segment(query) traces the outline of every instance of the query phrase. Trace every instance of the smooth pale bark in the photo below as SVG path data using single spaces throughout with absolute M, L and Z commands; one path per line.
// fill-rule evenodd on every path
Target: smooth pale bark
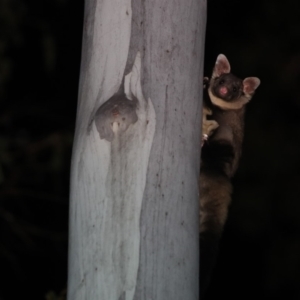
M 199 298 L 199 243 L 198 226 L 199 222 L 198 179 L 199 173 L 203 53 L 206 11 L 206 1 L 193 0 L 177 1 L 155 0 L 86 0 L 82 59 L 77 119 L 72 161 L 70 221 L 68 300 L 169 300 L 195 300 Z M 127 75 L 125 81 L 125 94 L 131 99 L 132 94 L 138 98 L 138 121 L 130 126 L 125 133 L 116 133 L 112 143 L 100 138 L 94 120 L 97 109 L 117 91 L 121 84 L 124 71 Z

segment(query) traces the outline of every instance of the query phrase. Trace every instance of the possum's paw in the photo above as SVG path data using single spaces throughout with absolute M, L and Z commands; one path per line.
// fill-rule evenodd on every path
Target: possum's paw
M 207 140 L 209 136 L 211 136 L 215 130 L 216 129 L 220 126 L 219 125 L 215 120 L 207 120 L 207 116 L 212 114 L 212 112 L 209 108 L 205 107 L 203 109 L 203 113 L 202 130 L 202 138 L 205 140 Z
M 204 142 L 208 140 L 208 139 L 219 126 L 219 124 L 214 120 L 207 120 L 207 116 L 212 114 L 212 112 L 209 108 L 205 107 L 203 107 L 203 111 L 202 130 L 202 147 L 204 143 Z
M 219 127 L 219 124 L 214 120 L 204 120 L 202 126 L 202 133 L 203 135 L 207 135 L 207 137 L 211 136 L 214 131 Z
M 209 77 L 204 77 L 203 80 L 203 89 L 207 88 L 209 83 Z

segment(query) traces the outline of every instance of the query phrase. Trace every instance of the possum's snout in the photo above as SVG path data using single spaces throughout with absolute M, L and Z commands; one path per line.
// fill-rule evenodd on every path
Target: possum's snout
M 228 92 L 228 89 L 225 87 L 221 87 L 219 91 L 222 96 L 226 96 Z

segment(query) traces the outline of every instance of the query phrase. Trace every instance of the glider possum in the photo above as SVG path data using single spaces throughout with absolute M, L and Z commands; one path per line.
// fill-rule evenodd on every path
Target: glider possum
M 204 99 L 202 133 L 203 134 L 202 143 L 200 177 L 200 279 L 201 293 L 203 293 L 207 287 L 215 263 L 219 242 L 226 219 L 229 205 L 231 201 L 232 186 L 231 179 L 236 172 L 241 155 L 243 137 L 244 133 L 244 120 L 245 106 L 251 99 L 261 81 L 256 77 L 248 77 L 243 80 L 230 73 L 230 64 L 226 57 L 221 53 L 217 58 L 212 74 L 211 79 L 205 78 L 205 83 L 208 96 Z

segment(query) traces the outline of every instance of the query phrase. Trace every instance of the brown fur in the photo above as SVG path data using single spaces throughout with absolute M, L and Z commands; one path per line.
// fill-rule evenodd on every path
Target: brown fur
M 200 233 L 209 230 L 213 230 L 217 234 L 221 234 L 222 229 L 225 223 L 227 215 L 227 208 L 231 201 L 231 197 L 232 187 L 230 182 L 223 176 L 216 176 L 216 174 L 208 172 L 202 172 L 200 176 L 200 182 L 204 183 L 200 185 L 202 195 L 200 203 Z
M 216 259 L 218 244 L 220 238 L 225 224 L 231 199 L 232 190 L 231 179 L 236 172 L 241 155 L 244 130 L 244 124 L 245 104 L 251 100 L 255 90 L 260 83 L 259 79 L 255 77 L 251 77 L 241 80 L 230 73 L 230 65 L 227 59 L 224 55 L 219 55 L 214 68 L 212 76 L 209 82 L 208 95 L 204 102 L 203 117 L 203 134 L 207 135 L 208 139 L 203 145 L 201 157 L 200 182 L 200 275 L 201 293 L 203 294 L 208 284 L 211 273 Z M 213 121 L 214 126 L 211 125 Z

